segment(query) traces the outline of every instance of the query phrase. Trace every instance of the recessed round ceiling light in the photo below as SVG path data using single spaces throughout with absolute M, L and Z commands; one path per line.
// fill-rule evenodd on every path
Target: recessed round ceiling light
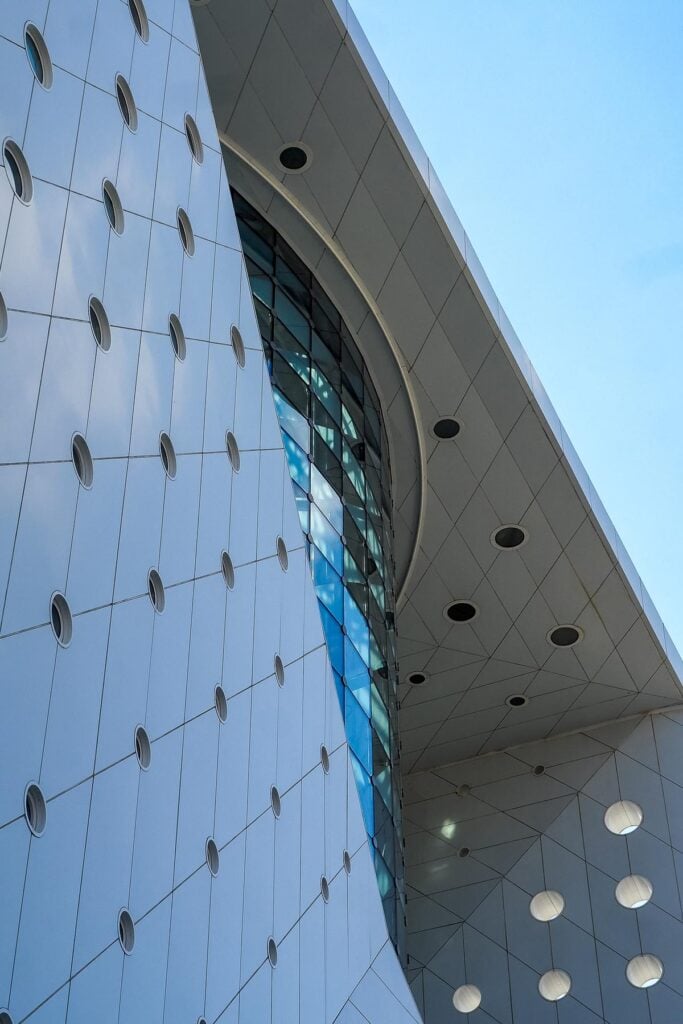
M 454 991 L 452 999 L 454 1008 L 459 1012 L 465 1014 L 471 1013 L 478 1009 L 482 1000 L 481 990 L 476 986 L 471 984 L 467 984 L 461 986 Z
M 503 550 L 509 550 L 517 548 L 523 545 L 528 538 L 527 530 L 517 525 L 505 525 L 497 529 L 491 536 L 491 541 L 494 547 Z
M 517 708 L 525 706 L 528 702 L 528 698 L 522 694 L 514 694 L 506 697 L 506 704 L 513 708 Z
M 560 648 L 566 648 L 571 647 L 578 643 L 582 638 L 582 632 L 579 627 L 572 625 L 563 625 L 553 628 L 547 635 L 548 642 L 553 646 Z
M 447 440 L 455 438 L 459 434 L 461 427 L 459 421 L 452 417 L 445 417 L 437 420 L 432 427 L 432 431 L 435 437 L 440 440 Z
M 427 675 L 422 672 L 417 671 L 408 674 L 406 678 L 407 682 L 413 685 L 420 685 L 427 681 Z
M 464 600 L 457 600 L 449 604 L 444 611 L 446 618 L 453 622 L 460 623 L 465 623 L 474 619 L 478 613 L 478 609 L 472 602 Z
M 663 964 L 657 956 L 650 954 L 643 954 L 630 959 L 626 969 L 627 980 L 636 988 L 648 988 L 656 984 L 662 978 L 664 971 Z
M 288 173 L 301 173 L 306 170 L 310 166 L 312 154 L 310 150 L 300 142 L 284 146 L 278 153 L 278 159 L 281 166 Z

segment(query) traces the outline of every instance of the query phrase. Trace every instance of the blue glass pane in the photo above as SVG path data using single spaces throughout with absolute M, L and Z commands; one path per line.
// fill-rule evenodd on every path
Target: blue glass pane
M 309 531 L 309 504 L 307 494 L 293 482 L 293 487 L 299 519 L 302 531 L 306 535 Z
M 343 506 L 340 497 L 315 466 L 311 466 L 311 490 L 315 504 L 319 507 L 340 536 L 343 531 Z
M 333 676 L 338 699 L 340 704 L 340 708 L 343 716 L 345 713 L 345 697 L 346 689 L 342 678 L 338 673 L 333 670 Z
M 311 505 L 311 532 L 315 543 L 341 576 L 343 569 L 343 549 L 340 536 L 332 527 L 326 518 L 315 505 Z
M 307 420 L 285 398 L 277 388 L 273 388 L 273 392 L 276 409 L 281 429 L 285 431 L 304 451 L 308 452 L 310 448 L 310 428 Z
M 353 692 L 356 698 L 365 712 L 369 716 L 371 712 L 370 683 L 370 676 L 367 666 L 347 636 L 344 642 L 344 676 L 346 684 Z
M 345 590 L 344 597 L 344 624 L 349 638 L 367 665 L 370 661 L 370 645 L 369 638 L 370 634 L 368 624 L 350 593 Z
M 344 668 L 344 638 L 339 625 L 334 619 L 323 605 L 319 603 L 319 608 L 323 625 L 328 653 L 333 669 L 341 675 Z
M 391 755 L 390 740 L 390 725 L 388 712 L 376 688 L 373 683 L 371 691 L 372 697 L 372 722 L 376 732 L 389 759 Z
M 374 783 L 382 799 L 390 813 L 392 809 L 392 799 L 391 776 L 389 765 L 374 775 Z
M 359 759 L 368 774 L 372 773 L 373 768 L 372 745 L 372 732 L 369 719 L 348 688 L 346 692 L 345 713 L 346 730 L 349 743 L 352 750 Z
M 374 830 L 374 801 L 372 784 L 369 776 L 365 771 L 359 761 L 352 753 L 350 755 L 355 779 L 358 789 L 363 816 L 367 833 L 372 837 Z
M 375 868 L 381 895 L 383 899 L 392 892 L 394 884 L 393 879 L 382 859 L 379 853 L 375 850 Z
M 310 465 L 307 454 L 301 449 L 290 436 L 283 432 L 283 441 L 289 464 L 290 473 L 294 482 L 306 492 L 310 491 Z
M 328 609 L 341 625 L 343 618 L 343 598 L 344 590 L 341 578 L 338 574 L 317 548 L 313 545 L 311 549 L 311 557 L 315 587 L 318 598 Z

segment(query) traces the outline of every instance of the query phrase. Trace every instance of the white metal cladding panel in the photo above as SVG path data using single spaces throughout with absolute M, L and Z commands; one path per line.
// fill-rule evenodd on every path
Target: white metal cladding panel
M 417 1012 L 387 935 L 273 404 L 221 156 L 187 0 L 147 0 L 149 41 L 137 36 L 127 0 L 3 0 L 0 4 L 0 139 L 10 138 L 22 149 L 34 181 L 29 205 L 15 198 L 8 175 L 0 171 L 0 293 L 7 310 L 7 333 L 0 345 L 0 866 L 0 1002 L 14 1021 L 191 1024 L 201 1018 L 226 1024 L 418 1021 Z M 23 42 L 27 19 L 43 34 L 53 65 L 50 89 L 35 81 Z M 25 788 L 37 783 L 47 802 L 44 833 L 32 836 L 24 818 Z M 50 624 L 53 593 L 64 594 L 72 615 L 72 642 L 59 647 Z M 83 434 L 92 456 L 92 487 L 80 486 L 71 457 L 73 434 Z M 124 125 L 115 94 L 115 75 L 126 78 L 137 106 L 137 130 Z M 110 322 L 110 347 L 96 345 L 89 321 L 90 297 L 101 300 Z M 121 235 L 109 228 L 101 189 L 105 178 L 119 191 L 124 225 Z M 203 144 L 203 163 L 193 161 L 184 130 L 185 113 L 195 118 Z M 134 926 L 134 947 L 126 956 L 117 938 L 120 909 L 128 907 Z M 185 254 L 175 220 L 182 206 L 194 230 L 194 255 Z M 148 595 L 149 569 L 157 570 L 164 587 L 165 608 L 157 613 Z M 175 453 L 175 476 L 166 476 L 159 452 L 160 432 L 169 434 Z M 175 358 L 168 331 L 172 312 L 184 328 L 184 359 Z M 133 731 L 144 725 L 150 744 L 149 767 L 140 770 Z M 240 368 L 230 344 L 231 324 L 238 324 L 247 351 Z M 206 839 L 215 838 L 220 868 L 214 877 L 206 864 Z M 239 445 L 239 471 L 232 467 L 225 449 L 228 429 Z M 216 714 L 214 690 L 219 683 L 228 699 L 225 723 Z M 220 566 L 223 550 L 230 554 L 235 585 L 228 589 Z M 283 572 L 275 552 L 278 534 L 287 542 L 289 565 Z M 319 758 L 323 742 L 330 752 L 330 775 L 325 776 Z M 284 661 L 284 686 L 274 678 L 274 654 Z M 277 967 L 266 959 L 270 936 L 277 942 Z M 270 809 L 273 785 L 280 792 L 280 818 Z M 329 903 L 319 893 L 322 874 L 329 880 Z M 351 853 L 351 873 L 344 871 L 343 849 Z

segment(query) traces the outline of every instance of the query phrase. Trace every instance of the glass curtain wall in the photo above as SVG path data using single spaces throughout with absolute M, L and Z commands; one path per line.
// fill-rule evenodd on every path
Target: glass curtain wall
M 397 689 L 391 480 L 387 440 L 378 397 L 358 349 L 338 311 L 314 277 L 280 235 L 241 196 L 233 191 L 235 209 L 295 495 L 348 739 L 366 827 L 374 852 L 375 866 L 389 929 L 398 950 L 403 955 L 404 897 L 396 709 Z

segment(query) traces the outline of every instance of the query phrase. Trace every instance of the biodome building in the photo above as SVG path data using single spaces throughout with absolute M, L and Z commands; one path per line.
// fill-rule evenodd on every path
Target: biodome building
M 683 664 L 476 257 L 474 249 L 346 0 L 1 0 L 0 31 L 0 1024 L 672 1024 L 683 1019 Z

